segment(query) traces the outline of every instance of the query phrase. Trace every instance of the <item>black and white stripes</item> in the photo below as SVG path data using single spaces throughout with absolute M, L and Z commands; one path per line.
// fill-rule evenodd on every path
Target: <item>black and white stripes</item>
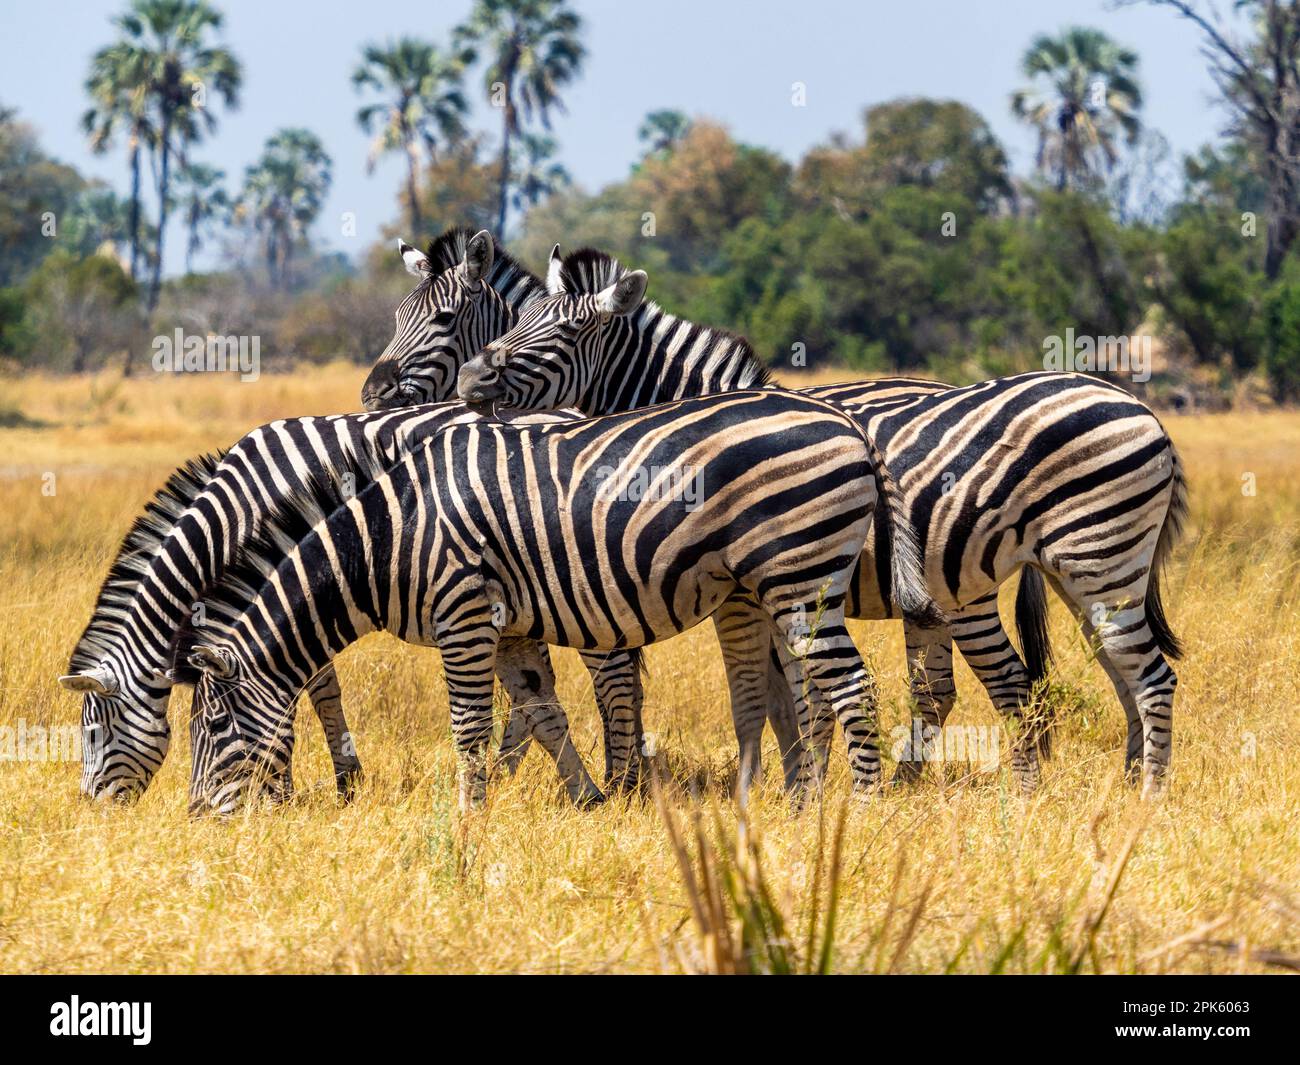
M 1064 597 L 1092 637 L 1130 717 L 1129 771 L 1141 760 L 1148 788 L 1160 787 L 1168 763 L 1173 674 L 1164 658 L 1178 650 L 1162 614 L 1157 563 L 1175 539 L 1187 489 L 1170 438 L 1149 410 L 1120 388 L 1080 375 L 1037 373 L 953 389 L 926 383 L 887 381 L 806 389 L 853 412 L 902 488 L 908 516 L 921 539 L 930 589 L 952 622 L 950 633 L 908 634 L 921 713 L 940 725 L 951 704 L 951 640 L 955 638 L 1002 710 L 1018 714 L 1027 706 L 1031 678 L 1001 629 L 990 600 L 1000 583 L 1025 565 L 1039 569 Z M 470 402 L 541 408 L 572 405 L 592 414 L 763 382 L 762 368 L 743 339 L 678 320 L 644 299 L 646 276 L 590 249 L 551 263 L 548 297 L 530 303 L 513 327 L 459 371 L 459 393 Z M 850 608 L 859 617 L 891 617 L 890 596 L 869 565 L 861 566 Z M 1038 783 L 1036 719 L 1014 750 L 1013 767 L 1026 791 Z M 1041 584 L 1022 582 L 1020 618 L 1041 617 Z M 1021 634 L 1026 643 L 1041 639 L 1042 625 L 1028 624 Z M 1039 666 L 1046 661 L 1046 646 L 1035 646 L 1027 656 Z
M 501 638 L 516 637 L 595 650 L 636 647 L 686 630 L 727 604 L 765 634 L 761 640 L 728 640 L 728 669 L 764 676 L 769 636 L 775 634 L 793 685 L 815 684 L 846 732 L 855 784 L 868 789 L 879 779 L 873 690 L 843 624 L 844 597 L 877 501 L 877 472 L 859 427 L 842 413 L 818 400 L 772 390 L 733 392 L 585 422 L 539 426 L 469 421 L 446 429 L 304 536 L 282 557 L 253 558 L 254 578 L 228 578 L 207 626 L 189 626 L 175 650 L 178 665 L 203 671 L 198 720 L 207 722 L 211 745 L 209 806 L 228 810 L 258 782 L 275 779 L 288 755 L 288 707 L 306 680 L 362 633 L 378 628 L 441 648 L 452 708 L 452 728 L 462 760 L 461 801 L 469 807 L 483 802 L 493 671 Z M 625 492 L 623 486 L 645 469 L 672 470 L 699 483 L 700 492 Z M 931 606 L 910 552 L 898 550 L 900 597 L 925 614 Z M 737 679 L 732 690 L 760 698 L 765 692 Z M 804 732 L 815 734 L 825 723 L 804 721 Z M 799 781 L 805 784 L 814 766 L 806 762 Z
M 315 498 L 323 512 L 353 495 L 430 434 L 459 419 L 473 418 L 461 404 L 442 404 L 391 412 L 276 421 L 252 431 L 223 455 L 199 461 L 179 471 L 155 499 L 122 546 L 89 625 L 77 645 L 65 686 L 83 692 L 83 723 L 87 749 L 94 754 L 84 762 L 82 788 L 87 796 L 134 797 L 148 785 L 167 752 L 170 736 L 166 713 L 171 689 L 169 648 L 178 629 L 203 617 L 208 608 L 205 592 L 243 547 L 282 511 L 300 506 L 302 498 Z M 324 725 L 341 791 L 351 787 L 358 768 L 333 671 L 326 670 L 310 685 L 310 695 Z M 601 710 L 621 721 L 636 716 L 637 707 L 627 702 L 640 696 L 636 661 L 627 655 L 589 661 Z M 625 772 L 632 752 L 625 747 L 613 755 L 612 770 Z M 511 738 L 517 746 L 525 737 L 517 732 Z

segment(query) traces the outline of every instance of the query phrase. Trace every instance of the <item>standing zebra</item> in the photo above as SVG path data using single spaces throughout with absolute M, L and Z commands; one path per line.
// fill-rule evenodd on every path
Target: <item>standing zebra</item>
M 464 230 L 448 230 L 423 257 L 403 242 L 399 245 L 408 268 L 421 282 L 397 310 L 395 335 L 366 380 L 361 397 L 369 410 L 439 399 L 476 348 L 467 348 L 468 338 L 495 339 L 546 292 L 545 286 L 495 245 L 484 231 L 471 238 Z M 1021 578 L 1015 611 L 1027 662 L 1022 664 L 1001 623 L 995 593 L 967 606 L 952 619 L 951 628 L 915 634 L 909 626 L 912 694 L 926 722 L 943 723 L 955 699 L 951 648 L 954 638 L 998 709 L 1013 718 L 1028 704 L 1031 685 L 1044 678 L 1049 654 L 1046 639 L 1044 590 L 1036 571 L 1026 569 Z M 602 392 L 586 410 L 593 414 L 632 409 L 662 399 L 768 382 L 756 358 L 723 349 L 714 372 L 680 382 L 681 388 L 657 379 L 654 360 L 621 376 L 619 389 Z M 766 680 L 783 709 L 770 718 L 786 760 L 787 780 L 794 768 L 798 739 L 785 681 L 774 651 Z M 860 399 L 870 393 L 874 404 L 884 407 L 948 389 L 935 382 L 895 380 L 858 385 Z M 896 617 L 888 595 L 877 590 L 887 586 L 888 560 L 877 556 L 878 588 L 850 600 L 850 612 L 857 617 Z M 743 770 L 756 771 L 763 722 L 739 719 Z M 569 257 L 569 272 L 587 271 L 576 287 L 587 284 L 617 270 L 617 263 L 595 254 L 588 268 L 580 255 Z M 693 351 L 700 336 L 726 336 L 672 320 L 680 328 L 674 343 L 678 351 Z M 626 744 L 638 746 L 638 724 L 614 717 L 607 724 Z M 1033 752 L 1013 760 L 1028 788 L 1037 780 Z M 745 628 L 743 619 L 733 620 L 726 608 L 714 616 L 720 629 Z M 898 770 L 903 777 L 919 773 L 920 761 L 904 761 Z M 548 281 L 557 284 L 558 260 L 553 259 Z M 471 277 L 481 277 L 492 289 L 472 287 Z M 687 344 L 683 329 L 695 330 Z
M 465 229 L 451 228 L 431 244 L 426 254 L 399 240 L 398 249 L 408 272 L 419 282 L 396 310 L 394 338 L 376 362 L 363 385 L 362 402 L 368 410 L 388 409 L 455 398 L 456 374 L 465 361 L 511 327 L 522 309 L 546 293 L 542 282 L 501 250 L 485 230 L 471 236 Z
M 597 651 L 637 647 L 683 632 L 738 597 L 779 640 L 794 682 L 815 684 L 845 731 L 855 788 L 869 790 L 879 779 L 873 688 L 844 625 L 844 599 L 877 503 L 877 468 L 858 424 L 828 403 L 775 389 L 700 398 L 589 421 L 543 425 L 465 422 L 446 428 L 283 551 L 264 552 L 226 576 L 204 625 L 186 625 L 172 652 L 179 677 L 197 680 L 195 717 L 204 732 L 195 769 L 202 804 L 227 811 L 244 799 L 258 779 L 274 779 L 289 756 L 292 703 L 305 682 L 353 640 L 376 628 L 441 648 L 449 692 L 462 808 L 484 802 L 493 674 L 499 641 L 506 635 Z M 892 553 L 897 600 L 920 621 L 932 615 L 914 544 L 901 531 Z M 740 649 L 760 672 L 767 657 L 767 641 Z M 629 490 L 649 470 L 655 491 Z
M 1164 617 L 1159 580 L 1161 565 L 1176 542 L 1186 510 L 1186 484 L 1173 444 L 1152 412 L 1124 390 L 1082 375 L 1031 373 L 956 389 L 917 389 L 894 382 L 825 386 L 803 390 L 851 411 L 880 450 L 903 492 L 907 517 L 921 540 L 929 589 L 951 620 L 950 631 L 908 629 L 907 640 L 921 715 L 927 725 L 941 725 L 952 705 L 951 642 L 954 637 L 1002 710 L 1018 716 L 1027 686 L 1026 670 L 995 623 L 997 587 L 1013 573 L 1028 565 L 1045 575 L 1075 613 L 1119 695 L 1129 721 L 1125 771 L 1133 778 L 1140 764 L 1145 793 L 1161 789 L 1169 761 L 1175 676 L 1167 660 L 1182 652 Z M 585 249 L 562 260 L 555 249 L 548 272 L 548 298 L 531 302 L 514 328 L 460 369 L 459 390 L 464 399 L 535 409 L 574 406 L 588 413 L 607 413 L 671 399 L 766 383 L 766 373 L 744 339 L 677 319 L 644 298 L 647 277 L 598 252 Z M 849 611 L 859 617 L 890 617 L 891 606 L 869 564 L 860 567 Z M 1026 791 L 1037 785 L 1038 767 L 1032 727 L 1013 750 L 1013 768 Z M 924 675 L 936 661 L 948 683 L 939 687 Z M 1031 611 L 1027 631 L 1042 634 L 1041 611 Z
M 258 536 L 265 523 L 306 493 L 332 491 L 340 502 L 394 463 L 431 434 L 459 419 L 476 419 L 458 402 L 384 413 L 291 419 L 269 423 L 246 435 L 224 455 L 206 458 L 183 468 L 161 489 L 125 540 L 103 586 L 90 621 L 73 652 L 69 674 L 59 679 L 65 687 L 83 693 L 84 750 L 82 792 L 88 796 L 134 798 L 146 788 L 165 756 L 171 738 L 166 714 L 172 680 L 166 675 L 174 633 L 206 612 L 205 592 L 248 541 Z M 639 721 L 640 678 L 632 655 L 586 658 L 604 717 Z M 326 668 L 307 687 L 323 722 L 340 788 L 345 790 L 358 769 L 332 668 Z M 516 657 L 525 657 L 547 691 L 554 688 L 546 650 L 512 645 L 502 655 L 503 677 L 513 697 L 535 700 L 538 684 L 525 686 Z M 539 738 L 552 747 L 568 729 L 557 705 L 553 721 L 533 712 Z M 631 761 L 631 729 L 613 737 L 614 750 L 606 755 L 613 770 Z M 523 751 L 522 718 L 514 716 L 505 752 L 516 759 Z M 576 796 L 587 797 L 586 783 L 578 779 Z

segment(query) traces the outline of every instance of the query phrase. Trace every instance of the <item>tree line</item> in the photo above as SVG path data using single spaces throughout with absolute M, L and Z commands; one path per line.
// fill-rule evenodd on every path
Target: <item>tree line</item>
M 1070 27 L 1029 40 L 1007 108 L 1036 135 L 1034 172 L 1017 176 L 985 118 L 961 102 L 909 97 L 866 106 L 860 131 L 838 135 L 792 162 L 761 146 L 741 143 L 709 116 L 656 110 L 639 127 L 643 151 L 625 179 L 591 192 L 576 185 L 558 161 L 551 120 L 585 64 L 584 23 L 564 0 L 473 0 L 466 18 L 442 44 L 414 36 L 364 44 L 350 77 L 360 102 L 355 121 L 371 138 L 367 167 L 391 152 L 406 162 L 392 229 L 428 237 L 451 223 L 493 229 L 530 265 L 541 268 L 552 244 L 600 246 L 651 272 L 651 295 L 678 313 L 744 332 L 774 365 L 840 365 L 864 372 L 928 372 L 957 382 L 1042 365 L 1044 342 L 1069 330 L 1088 337 L 1158 336 L 1165 356 L 1149 394 L 1216 402 L 1255 383 L 1281 401 L 1300 397 L 1300 16 L 1295 0 L 1243 0 L 1231 28 L 1195 2 L 1143 0 L 1195 25 L 1228 120 L 1220 138 L 1180 160 L 1144 121 L 1141 56 L 1096 28 Z M 222 14 L 205 0 L 136 0 L 113 22 L 117 37 L 91 58 L 82 125 L 93 152 L 125 151 L 130 179 L 124 198 L 47 157 L 15 111 L 0 109 L 0 235 L 12 236 L 0 258 L 0 358 L 81 371 L 141 349 L 141 339 L 183 316 L 216 333 L 260 333 L 272 363 L 340 357 L 369 361 L 382 346 L 403 281 L 387 242 L 352 261 L 313 240 L 335 164 L 312 131 L 277 131 L 235 189 L 200 153 L 238 102 L 244 69 L 222 39 Z M 166 279 L 164 237 L 174 213 L 185 222 L 184 275 Z M 497 129 L 470 128 L 473 72 Z M 194 273 L 195 256 L 224 239 L 220 269 Z M 55 240 L 39 230 L 46 213 L 58 220 Z

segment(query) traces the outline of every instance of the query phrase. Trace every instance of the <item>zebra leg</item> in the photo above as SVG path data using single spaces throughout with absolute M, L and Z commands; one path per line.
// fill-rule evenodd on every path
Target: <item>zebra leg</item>
M 1139 783 L 1144 743 L 1142 720 L 1136 700 L 1127 682 L 1111 660 L 1089 616 L 1080 610 L 1070 598 L 1056 576 L 1048 575 L 1048 581 L 1074 614 L 1088 642 L 1115 689 L 1125 713 L 1127 725 L 1127 733 L 1125 757 L 1125 780 L 1132 785 Z
M 499 632 L 485 615 L 479 624 L 440 628 L 439 643 L 448 690 L 452 734 L 458 757 L 457 783 L 458 805 L 463 813 L 485 806 L 488 777 L 488 760 L 493 722 L 493 694 Z
M 1040 733 L 1044 726 L 1041 716 L 1032 705 L 1028 671 L 1009 639 L 998 612 L 998 597 L 995 591 L 948 615 L 952 636 L 963 656 L 986 690 L 996 709 L 1013 727 L 1012 772 L 1023 794 L 1030 794 L 1037 790 L 1041 780 L 1040 753 Z M 951 683 L 951 660 L 949 660 L 949 679 Z
M 337 792 L 345 802 L 352 801 L 359 785 L 362 772 L 361 764 L 355 750 L 354 741 L 342 710 L 340 688 L 334 667 L 330 664 L 307 685 L 307 693 L 324 732 L 334 770 Z
M 778 633 L 788 644 L 794 672 L 817 688 L 844 732 L 854 790 L 860 793 L 870 792 L 879 785 L 881 772 L 876 705 L 877 697 L 876 687 L 847 631 L 844 620 L 843 605 L 842 601 L 825 605 L 815 631 L 807 633 L 806 612 L 788 609 L 772 612 Z M 814 748 L 818 741 L 817 718 L 825 715 L 814 713 L 810 727 Z M 800 791 L 810 782 L 801 778 Z M 805 759 L 805 775 L 812 761 Z
M 767 716 L 766 696 L 768 679 L 767 662 L 771 644 L 771 632 L 767 617 L 751 599 L 733 598 L 724 603 L 713 617 L 727 675 L 733 724 L 739 745 L 739 762 L 737 794 L 743 804 L 751 788 L 762 779 L 761 748 L 762 735 Z
M 517 710 L 512 698 L 497 755 L 496 768 L 506 776 L 511 776 L 517 771 L 531 744 L 532 736 L 526 716 Z M 503 639 L 498 650 L 498 676 L 500 676 L 501 662 L 510 658 L 515 652 L 515 644 L 525 641 L 512 639 Z M 546 644 L 536 643 L 536 647 L 542 659 L 547 676 L 554 682 L 554 673 L 549 650 Z
M 534 640 L 502 639 L 496 663 L 496 671 L 511 698 L 512 712 L 525 720 L 528 731 L 553 758 L 571 801 L 581 807 L 604 801 L 604 796 L 591 779 L 581 758 L 571 740 L 567 717 L 559 703 L 549 656 Z
M 899 760 L 891 784 L 913 783 L 920 778 L 926 762 L 932 758 L 935 749 L 933 742 L 952 709 L 955 699 L 952 658 L 952 634 L 946 628 L 920 629 L 904 622 L 907 649 L 910 694 L 913 711 L 910 736 L 905 749 L 910 757 Z
M 1101 640 L 1095 626 L 1085 617 L 1080 617 L 1080 623 L 1086 638 L 1095 651 L 1096 658 L 1109 678 L 1119 697 L 1126 716 L 1127 726 L 1124 772 L 1126 782 L 1132 786 L 1140 783 L 1144 749 L 1144 732 L 1141 714 L 1133 692 L 1123 676 L 1112 661 Z
M 602 719 L 605 753 L 605 783 L 607 788 L 623 791 L 633 791 L 639 784 L 643 741 L 642 714 L 644 691 L 641 673 L 641 650 L 610 652 L 579 652 L 591 678 L 598 709 Z
M 780 641 L 774 635 L 769 640 L 767 695 L 768 719 L 773 729 L 781 753 L 785 786 L 788 791 L 795 788 L 804 752 L 804 745 L 799 722 L 808 713 L 807 706 L 797 703 L 780 652 Z
M 1133 579 L 1119 586 L 1114 580 L 1114 566 L 1079 574 L 1058 574 L 1060 587 L 1084 625 L 1085 634 L 1104 657 L 1103 666 L 1111 677 L 1126 711 L 1130 713 L 1124 690 L 1136 709 L 1142 736 L 1142 785 L 1144 798 L 1159 794 L 1165 787 L 1171 751 L 1171 716 L 1177 678 L 1160 649 L 1156 636 L 1147 621 L 1145 600 L 1150 554 Z M 1126 769 L 1132 776 L 1134 729 L 1130 716 L 1129 737 L 1126 753 Z M 1118 564 L 1131 571 L 1133 563 L 1131 557 Z

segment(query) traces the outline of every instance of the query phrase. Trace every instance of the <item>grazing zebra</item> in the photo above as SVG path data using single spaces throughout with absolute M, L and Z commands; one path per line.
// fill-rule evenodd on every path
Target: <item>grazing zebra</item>
M 1186 507 L 1186 486 L 1178 455 L 1153 412 L 1122 389 L 1082 375 L 1031 373 L 953 389 L 894 382 L 835 385 L 803 390 L 850 410 L 883 453 L 886 465 L 901 486 L 909 522 L 921 538 L 929 589 L 952 623 L 947 631 L 909 629 L 907 642 L 921 718 L 940 726 L 952 704 L 951 642 L 954 638 L 1002 711 L 1019 714 L 1028 677 L 996 620 L 996 589 L 1013 573 L 1028 565 L 1047 577 L 1080 620 L 1125 707 L 1129 729 L 1125 770 L 1135 778 L 1139 764 L 1145 792 L 1161 788 L 1169 761 L 1175 676 L 1166 659 L 1181 654 L 1161 604 L 1159 572 L 1179 534 Z M 767 375 L 744 339 L 677 319 L 644 299 L 647 275 L 587 249 L 562 259 L 555 250 L 548 272 L 549 297 L 531 302 L 514 328 L 460 369 L 458 390 L 465 399 L 540 410 L 562 405 L 599 413 L 763 383 Z M 851 615 L 887 618 L 892 609 L 869 565 L 862 565 L 851 596 Z M 1038 782 L 1033 726 L 1013 749 L 1013 768 L 1026 791 Z M 1041 605 L 1023 611 L 1041 665 L 1046 659 Z M 943 684 L 925 675 L 937 663 Z
M 218 579 L 244 543 L 257 535 L 263 524 L 313 485 L 332 485 L 340 499 L 367 483 L 423 439 L 457 419 L 477 419 L 456 402 L 385 413 L 290 419 L 269 423 L 248 434 L 226 453 L 183 466 L 154 498 L 123 543 L 61 684 L 83 694 L 84 761 L 81 788 L 86 796 L 133 798 L 144 790 L 161 764 L 171 739 L 166 714 L 172 680 L 164 674 L 170 662 L 169 647 L 179 627 L 205 612 L 204 589 Z M 606 718 L 638 721 L 641 690 L 636 659 L 622 653 L 605 662 L 601 656 L 587 656 L 597 700 Z M 346 791 L 359 768 L 341 708 L 334 670 L 326 669 L 307 686 L 324 726 L 340 788 Z M 502 657 L 503 679 L 515 699 L 526 693 L 516 658 L 525 656 L 550 692 L 552 681 L 546 649 L 510 647 Z M 515 714 L 505 742 L 508 765 L 524 753 L 523 719 Z M 614 768 L 633 763 L 630 736 L 620 738 L 606 760 Z M 539 739 L 568 728 L 556 704 L 556 724 L 541 720 Z
M 376 628 L 440 648 L 448 684 L 453 734 L 460 759 L 459 800 L 466 809 L 484 802 L 494 665 L 500 640 L 511 636 L 598 651 L 637 647 L 683 632 L 737 599 L 781 641 L 792 683 L 816 685 L 846 734 L 855 788 L 869 790 L 879 778 L 873 688 L 844 625 L 843 602 L 876 508 L 878 468 L 857 422 L 827 403 L 774 389 L 737 392 L 668 404 L 613 417 L 544 425 L 463 421 L 438 434 L 287 548 L 265 552 L 228 574 L 203 625 L 187 624 L 172 651 L 178 677 L 197 680 L 195 718 L 204 730 L 199 794 L 210 808 L 228 811 L 245 798 L 256 780 L 274 780 L 288 759 L 293 701 L 305 682 L 347 645 Z M 933 617 L 914 544 L 900 526 L 890 553 L 898 602 L 922 623 Z M 731 669 L 747 654 L 765 676 L 767 639 L 728 649 Z M 285 547 L 297 532 L 275 539 Z
M 397 310 L 395 335 L 367 379 L 361 397 L 371 411 L 444 398 L 461 365 L 479 350 L 467 344 L 466 337 L 496 339 L 528 306 L 545 295 L 545 286 L 493 243 L 485 231 L 471 238 L 465 230 L 448 230 L 422 257 L 405 243 L 399 244 L 410 271 L 422 281 Z M 954 638 L 998 709 L 1014 718 L 1028 702 L 1031 685 L 1045 677 L 1048 658 L 1043 585 L 1034 570 L 1023 572 L 1015 611 L 1027 663 L 1014 651 L 998 615 L 994 593 L 953 616 L 950 632 L 908 633 L 912 646 L 912 694 L 926 722 L 943 723 L 955 699 L 951 649 Z M 696 383 L 676 390 L 642 374 L 628 373 L 619 391 L 600 395 L 586 411 L 596 415 L 650 404 L 649 395 L 689 395 Z M 788 688 L 773 649 L 768 681 L 782 709 L 770 718 L 786 760 L 787 780 L 793 771 L 798 747 L 794 707 L 788 705 Z M 720 378 L 698 387 L 699 392 L 766 383 L 766 377 L 754 359 L 731 357 Z M 901 401 L 944 390 L 949 386 L 932 382 L 897 380 L 864 385 L 877 403 Z M 738 736 L 746 772 L 757 770 L 762 723 L 736 719 L 748 731 Z M 613 741 L 625 749 L 640 747 L 640 725 L 617 714 L 605 721 Z M 854 617 L 892 617 L 887 595 L 879 608 L 849 603 Z M 1030 787 L 1037 778 L 1035 770 L 1017 755 L 1013 760 Z M 905 761 L 899 768 L 902 776 L 916 775 L 921 763 Z M 714 616 L 718 626 L 734 627 L 727 609 Z M 482 277 L 488 284 L 475 290 L 466 278 Z M 581 257 L 569 257 L 569 271 L 579 270 Z M 878 573 L 886 573 L 885 559 L 877 559 Z M 1045 750 L 1048 736 L 1044 730 L 1039 739 Z M 552 281 L 558 267 L 553 260 Z

